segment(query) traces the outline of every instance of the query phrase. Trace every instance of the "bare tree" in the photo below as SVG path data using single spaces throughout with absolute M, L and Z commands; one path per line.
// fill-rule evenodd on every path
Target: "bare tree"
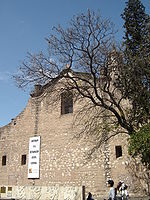
M 68 28 L 65 29 L 60 26 L 53 28 L 54 33 L 49 36 L 46 40 L 48 43 L 48 52 L 46 56 L 42 52 L 36 55 L 28 54 L 27 60 L 23 62 L 19 69 L 18 74 L 14 76 L 15 80 L 19 87 L 23 88 L 29 85 L 38 84 L 47 84 L 45 83 L 56 81 L 64 77 L 66 81 L 65 80 L 67 90 L 74 90 L 74 96 L 78 95 L 83 99 L 87 99 L 89 103 L 89 107 L 97 109 L 97 116 L 101 116 L 100 112 L 105 112 L 105 118 L 109 119 L 111 116 L 111 120 L 108 120 L 108 124 L 113 125 L 116 132 L 117 127 L 122 127 L 127 134 L 131 134 L 135 128 L 135 121 L 130 121 L 131 106 L 127 106 L 126 96 L 122 95 L 118 86 L 117 87 L 117 82 L 121 65 L 123 61 L 121 54 L 116 51 L 114 43 L 114 25 L 107 19 L 102 19 L 100 15 L 93 12 L 88 11 L 87 15 L 81 14 L 73 17 Z M 91 127 L 91 123 L 93 123 L 93 127 L 95 127 L 96 118 L 94 117 L 89 124 L 85 124 L 87 128 Z

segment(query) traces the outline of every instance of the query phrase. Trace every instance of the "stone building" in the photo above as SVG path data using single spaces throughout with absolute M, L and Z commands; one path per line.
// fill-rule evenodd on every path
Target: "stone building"
M 76 139 L 73 135 L 80 131 L 81 126 L 73 126 L 77 110 L 82 106 L 81 102 L 75 101 L 74 102 L 73 95 L 60 95 L 60 98 L 57 97 L 57 101 L 51 100 L 54 96 L 51 90 L 52 87 L 56 87 L 57 83 L 54 83 L 55 86 L 48 84 L 42 87 L 40 86 L 36 86 L 24 110 L 6 126 L 0 128 L 0 156 L 1 160 L 0 167 L 0 177 L 1 197 L 7 197 L 5 196 L 23 199 L 69 199 L 84 199 L 84 191 L 86 195 L 89 191 L 94 195 L 94 199 L 106 198 L 108 191 L 106 181 L 111 178 L 114 180 L 116 185 L 119 180 L 125 181 L 129 186 L 133 185 L 133 178 L 130 174 L 126 166 L 126 163 L 128 159 L 127 150 L 127 137 L 121 134 L 112 138 L 104 144 L 102 148 L 96 151 L 91 159 L 87 160 L 86 157 L 91 146 L 92 146 L 91 141 L 84 137 Z M 133 187 L 129 187 L 130 195 L 133 191 Z M 33 171 L 35 166 L 35 175 Z M 29 148 L 29 140 L 31 145 Z M 38 141 L 38 147 L 37 145 L 36 141 Z M 35 157 L 35 162 L 33 161 Z

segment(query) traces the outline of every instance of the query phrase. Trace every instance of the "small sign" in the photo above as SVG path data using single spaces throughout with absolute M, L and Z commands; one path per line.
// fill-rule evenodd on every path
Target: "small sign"
M 36 137 L 31 137 L 29 141 L 29 154 L 28 169 L 28 178 L 39 178 L 39 167 L 40 151 L 40 136 L 34 136 Z

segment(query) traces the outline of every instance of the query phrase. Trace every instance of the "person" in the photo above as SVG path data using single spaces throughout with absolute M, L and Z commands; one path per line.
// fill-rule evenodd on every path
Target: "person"
M 124 200 L 128 200 L 128 196 L 129 197 L 127 189 L 128 187 L 123 181 L 119 181 L 119 182 L 117 186 L 118 196 L 118 200 L 120 199 Z
M 92 195 L 89 191 L 88 195 L 87 200 L 94 200 L 92 197 Z
M 116 198 L 115 190 L 114 185 L 114 181 L 112 180 L 108 180 L 108 187 L 110 188 L 109 193 L 108 200 L 115 200 Z
M 121 188 L 122 192 L 122 199 L 124 200 L 128 200 L 128 196 L 129 197 L 127 189 L 128 187 L 123 181 L 122 184 Z
M 116 188 L 117 190 L 117 194 L 116 199 L 118 200 L 122 200 L 122 196 L 121 189 L 122 182 L 120 180 L 119 183 L 118 183 Z

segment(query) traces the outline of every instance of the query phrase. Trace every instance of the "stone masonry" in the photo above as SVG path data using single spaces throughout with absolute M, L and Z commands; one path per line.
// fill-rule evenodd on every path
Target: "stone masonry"
M 65 188 L 67 187 L 80 188 L 85 187 L 85 195 L 90 191 L 94 195 L 94 199 L 107 197 L 108 190 L 105 182 L 110 178 L 114 180 L 116 184 L 121 180 L 125 181 L 130 186 L 133 180 L 126 167 L 126 163 L 128 159 L 127 152 L 127 137 L 121 134 L 113 138 L 102 147 L 101 151 L 97 150 L 95 157 L 90 160 L 86 161 L 86 155 L 90 146 L 90 141 L 83 139 L 74 139 L 73 134 L 80 131 L 80 127 L 75 127 L 74 131 L 73 126 L 74 116 L 79 107 L 78 102 L 74 103 L 73 108 L 73 113 L 61 115 L 61 103 L 60 98 L 55 104 L 51 104 L 53 95 L 47 87 L 41 93 L 31 96 L 25 109 L 14 119 L 7 125 L 0 128 L 0 158 L 6 155 L 6 165 L 0 164 L 0 187 L 12 188 L 12 191 L 22 192 L 31 190 L 29 189 L 17 189 L 20 188 L 37 188 L 36 191 L 50 190 L 55 187 L 55 193 L 59 187 Z M 41 137 L 40 160 L 40 179 L 28 179 L 28 166 L 29 138 L 37 135 Z M 116 159 L 115 146 L 122 146 L 122 155 Z M 26 155 L 26 164 L 21 165 L 21 159 L 22 155 Z M 51 196 L 45 196 L 42 192 L 42 199 L 53 199 Z M 21 199 L 28 199 L 26 192 Z M 128 187 L 131 194 L 132 194 L 132 188 Z M 32 199 L 41 199 L 37 197 Z M 66 197 L 65 199 L 70 199 Z

